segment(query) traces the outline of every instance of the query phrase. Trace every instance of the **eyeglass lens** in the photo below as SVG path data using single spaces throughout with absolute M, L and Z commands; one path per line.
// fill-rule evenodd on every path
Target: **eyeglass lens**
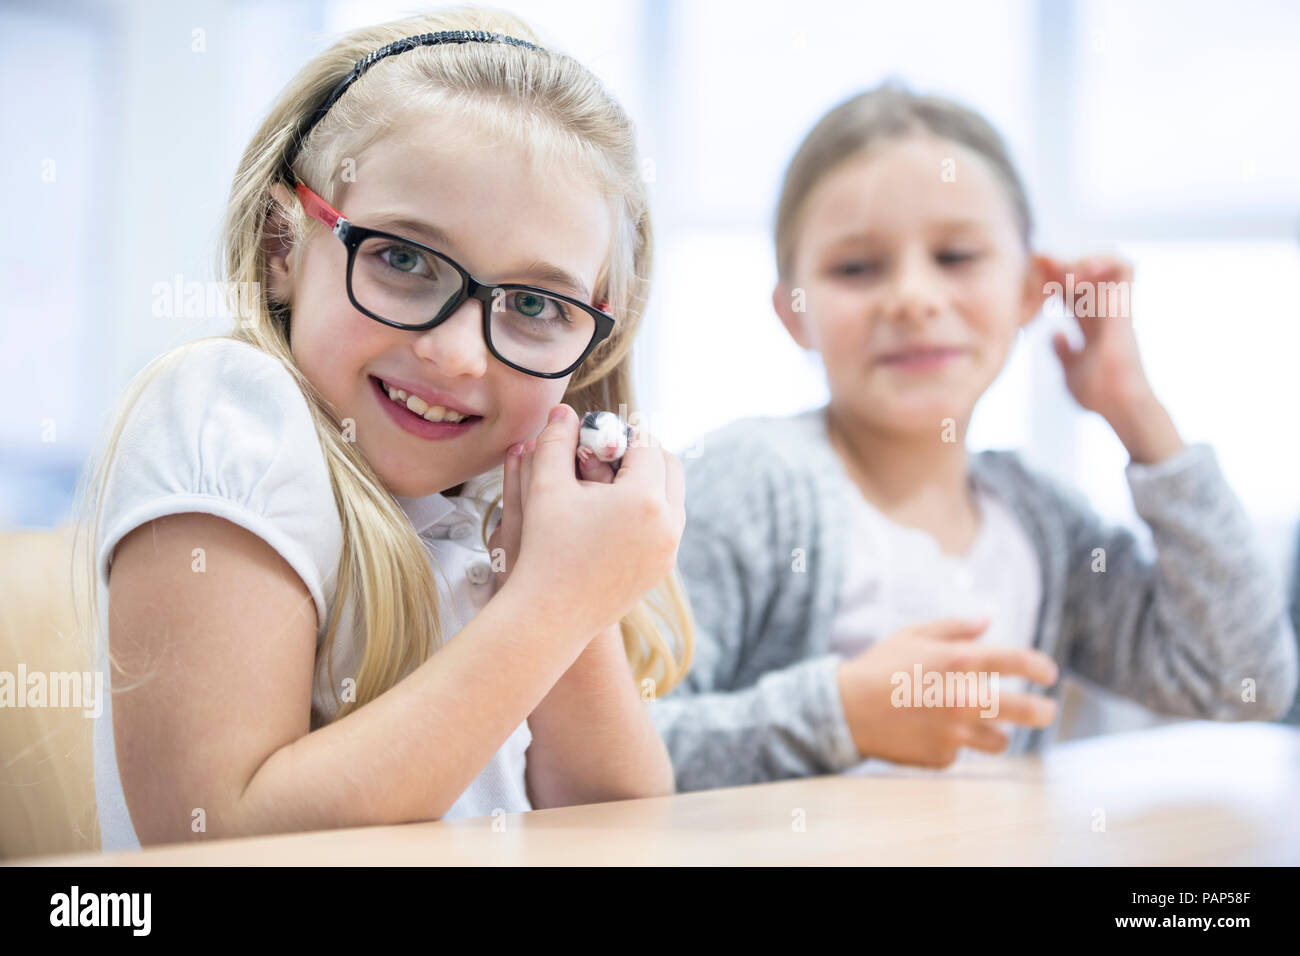
M 384 236 L 365 238 L 357 248 L 350 275 L 353 297 L 367 310 L 391 322 L 407 326 L 423 325 L 439 314 L 461 289 L 461 276 L 450 262 L 428 251 Z M 509 362 L 546 375 L 566 369 L 581 357 L 595 334 L 596 320 L 589 312 L 561 299 L 535 292 L 507 287 L 493 288 L 489 312 L 489 340 L 492 347 Z

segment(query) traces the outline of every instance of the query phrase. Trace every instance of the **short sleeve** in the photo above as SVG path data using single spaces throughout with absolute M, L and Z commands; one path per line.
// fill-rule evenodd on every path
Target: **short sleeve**
M 98 582 L 107 588 L 113 552 L 120 540 L 135 527 L 165 515 L 196 512 L 213 514 L 251 531 L 275 549 L 304 581 L 316 607 L 318 641 L 323 631 L 334 586 L 343 533 L 323 453 L 306 400 L 292 375 L 273 357 L 244 342 L 219 337 L 184 346 L 162 360 L 163 365 L 130 408 L 106 480 L 96 547 Z

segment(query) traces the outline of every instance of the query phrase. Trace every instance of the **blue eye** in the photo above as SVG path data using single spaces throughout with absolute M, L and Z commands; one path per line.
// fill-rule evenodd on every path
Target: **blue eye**
M 417 275 L 429 275 L 431 271 L 424 255 L 418 250 L 408 246 L 393 244 L 381 250 L 381 256 L 389 267 L 397 271 Z
M 517 291 L 508 295 L 507 308 L 516 315 L 542 323 L 562 323 L 568 325 L 572 324 L 569 306 L 560 300 L 536 293 Z
M 530 317 L 536 317 L 544 313 L 547 300 L 540 296 L 531 294 L 521 293 L 516 298 L 515 306 L 521 313 Z

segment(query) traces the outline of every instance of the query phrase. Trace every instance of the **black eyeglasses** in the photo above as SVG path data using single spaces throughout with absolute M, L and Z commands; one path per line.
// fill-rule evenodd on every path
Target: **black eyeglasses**
M 522 373 L 544 378 L 560 378 L 572 373 L 611 332 L 616 320 L 607 312 L 572 297 L 541 288 L 519 284 L 482 284 L 448 256 L 422 243 L 390 233 L 355 225 L 299 181 L 294 187 L 307 214 L 327 225 L 348 249 L 347 292 L 354 307 L 372 319 L 395 328 L 421 332 L 436 327 L 471 297 L 482 302 L 483 335 L 490 352 L 499 360 Z

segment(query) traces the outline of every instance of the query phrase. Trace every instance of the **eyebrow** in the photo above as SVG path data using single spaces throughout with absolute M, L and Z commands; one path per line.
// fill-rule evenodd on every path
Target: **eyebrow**
M 987 228 L 986 223 L 976 219 L 955 219 L 939 221 L 927 225 L 937 232 L 980 231 Z M 824 248 L 836 247 L 843 244 L 875 240 L 880 238 L 880 234 L 874 230 L 866 230 L 848 231 L 836 236 L 824 244 Z
M 410 234 L 414 238 L 418 238 L 441 250 L 453 248 L 457 245 L 448 232 L 433 224 L 403 216 L 382 214 L 373 218 L 377 228 Z M 518 269 L 506 270 L 508 274 L 527 276 L 539 283 L 551 283 L 567 287 L 574 296 L 585 301 L 591 299 L 591 293 L 585 283 L 571 273 L 551 263 L 539 259 L 535 259 Z

